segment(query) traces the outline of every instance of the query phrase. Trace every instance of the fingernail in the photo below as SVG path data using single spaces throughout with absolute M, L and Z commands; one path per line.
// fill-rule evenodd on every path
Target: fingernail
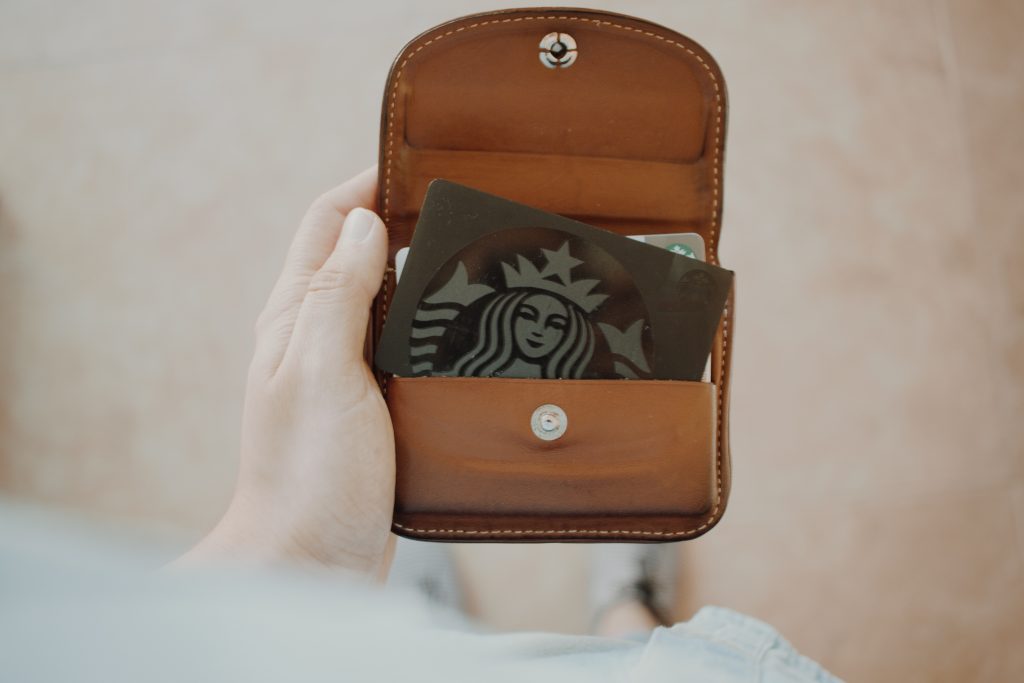
M 376 221 L 376 216 L 371 212 L 362 208 L 356 208 L 349 213 L 344 223 L 342 231 L 342 241 L 348 243 L 354 243 L 363 241 L 370 233 Z

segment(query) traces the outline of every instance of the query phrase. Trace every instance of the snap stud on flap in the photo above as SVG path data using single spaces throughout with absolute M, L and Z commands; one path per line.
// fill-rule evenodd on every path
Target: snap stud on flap
M 550 441 L 560 438 L 566 431 L 568 419 L 564 410 L 555 404 L 544 404 L 535 409 L 531 417 L 531 427 L 534 435 L 543 440 Z
M 577 46 L 575 41 L 569 34 L 552 32 L 544 36 L 540 43 L 540 62 L 550 69 L 560 68 L 567 68 L 575 62 L 577 55 Z

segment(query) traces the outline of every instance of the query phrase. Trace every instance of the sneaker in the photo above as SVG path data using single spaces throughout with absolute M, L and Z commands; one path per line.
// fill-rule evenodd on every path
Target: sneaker
M 658 622 L 665 625 L 672 623 L 673 606 L 676 593 L 678 549 L 675 544 L 638 544 L 595 544 L 590 547 L 590 579 L 589 592 L 590 622 L 593 628 L 611 606 L 633 600 L 647 607 Z
M 424 596 L 429 602 L 446 607 L 457 612 L 462 612 L 464 607 L 464 597 L 458 578 L 455 559 L 450 544 L 420 541 L 398 537 L 394 557 L 386 586 L 390 588 L 414 590 Z

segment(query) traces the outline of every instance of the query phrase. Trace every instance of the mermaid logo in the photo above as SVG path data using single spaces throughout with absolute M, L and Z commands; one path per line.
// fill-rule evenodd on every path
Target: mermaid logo
M 585 262 L 570 254 L 570 240 L 563 239 L 557 249 L 531 249 L 543 257 L 543 267 L 539 267 L 522 253 L 513 253 L 514 264 L 501 259 L 491 261 L 474 283 L 470 281 L 467 260 L 479 268 L 479 259 L 458 259 L 452 274 L 439 288 L 423 298 L 414 317 L 410 349 L 413 374 L 553 378 L 578 378 L 590 376 L 635 377 L 651 373 L 644 351 L 645 318 L 636 320 L 621 330 L 612 323 L 598 320 L 609 302 L 609 295 L 601 291 L 602 280 L 592 278 L 573 279 L 572 271 Z

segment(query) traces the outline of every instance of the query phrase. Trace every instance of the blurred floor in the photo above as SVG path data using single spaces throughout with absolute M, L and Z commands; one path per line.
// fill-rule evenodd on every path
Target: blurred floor
M 1024 428 L 1024 45 L 1024 4 L 954 0 L 853 3 L 790 1 L 677 3 L 665 1 L 605 4 L 681 30 L 706 46 L 719 59 L 731 96 L 722 261 L 739 274 L 733 410 L 735 486 L 729 512 L 714 533 L 681 548 L 686 561 L 680 617 L 709 602 L 735 608 L 772 622 L 804 652 L 850 680 L 1019 680 L 1024 677 Z M 253 325 L 299 216 L 316 194 L 375 161 L 381 91 L 392 56 L 417 32 L 456 15 L 500 6 L 482 1 L 364 3 L 357 14 L 346 3 L 128 2 L 57 3 L 9 0 L 0 5 L 0 485 L 5 491 L 90 511 L 198 532 L 216 520 L 233 485 L 241 405 Z M 585 552 L 581 546 L 459 547 L 477 612 L 499 627 L 569 630 L 583 629 Z

